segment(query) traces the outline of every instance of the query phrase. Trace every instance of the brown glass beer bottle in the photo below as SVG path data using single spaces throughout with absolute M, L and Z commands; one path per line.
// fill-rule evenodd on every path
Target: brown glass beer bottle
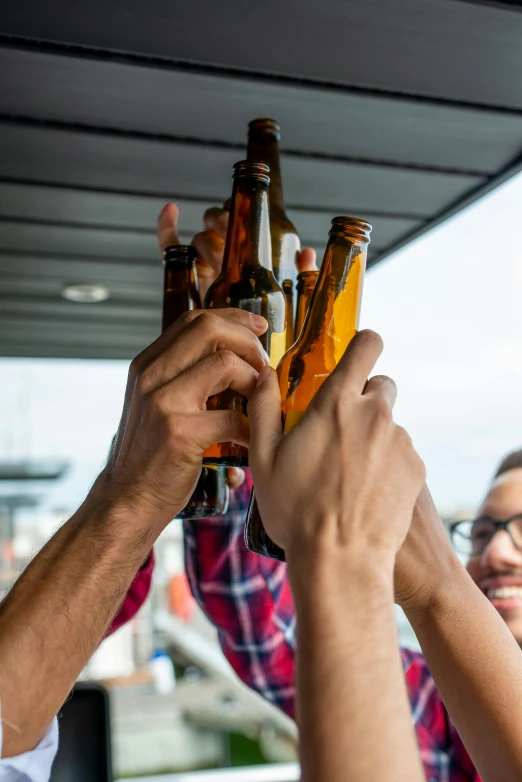
M 269 168 L 262 163 L 242 161 L 234 166 L 232 199 L 221 273 L 208 290 L 205 300 L 205 308 L 211 309 L 235 307 L 263 316 L 268 321 L 268 329 L 259 339 L 269 356 L 271 364 L 275 367 L 284 353 L 286 345 L 286 301 L 282 290 L 272 273 L 270 231 L 268 205 Z M 216 444 L 205 451 L 203 463 L 208 464 L 232 466 L 248 466 L 248 449 L 230 442 Z M 207 409 L 236 409 L 246 414 L 246 398 L 228 389 L 208 400 Z
M 328 241 L 318 278 L 301 333 L 293 347 L 285 354 L 278 367 L 282 412 L 285 432 L 290 431 L 297 423 L 323 382 L 335 368 L 357 330 L 358 325 L 367 251 L 371 228 L 370 224 L 361 219 L 350 217 L 338 217 L 333 219 Z M 271 540 L 264 529 L 253 491 L 252 493 L 245 530 L 245 543 L 250 550 L 281 561 L 285 559 L 283 550 Z
M 298 274 L 297 283 L 297 299 L 295 323 L 295 339 L 299 337 L 316 283 L 319 272 L 318 270 L 311 270 L 302 272 Z
M 282 286 L 286 301 L 286 347 L 291 346 L 294 342 L 294 321 L 293 316 L 294 312 L 293 301 L 293 284 L 291 280 L 284 280 Z
M 184 312 L 201 308 L 195 264 L 197 255 L 194 247 L 183 245 L 173 245 L 164 250 L 164 263 L 165 267 L 164 278 L 163 315 L 162 327 L 163 331 L 175 322 Z M 224 514 L 228 507 L 229 490 L 226 478 L 226 470 L 210 466 L 204 466 L 195 489 L 187 505 L 177 516 L 182 519 L 193 519 Z
M 272 249 L 272 261 L 274 274 L 278 282 L 282 285 L 284 280 L 292 280 L 292 289 L 295 284 L 297 273 L 296 261 L 300 248 L 300 241 L 295 227 L 286 214 L 283 195 L 279 150 L 280 129 L 278 123 L 272 119 L 261 118 L 249 122 L 247 157 L 249 161 L 256 161 L 264 163 L 270 167 L 269 203 L 270 225 Z M 292 336 L 287 333 L 287 350 L 293 343 Z

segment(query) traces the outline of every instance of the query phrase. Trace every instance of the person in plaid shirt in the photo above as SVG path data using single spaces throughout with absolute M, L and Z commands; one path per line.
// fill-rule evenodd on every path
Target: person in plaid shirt
M 470 554 L 467 568 L 481 595 L 458 562 L 426 489 L 420 496 L 408 537 L 398 556 L 396 571 L 396 598 L 410 620 L 428 660 L 416 651 L 400 650 L 414 724 L 426 777 L 429 782 L 480 782 L 480 778 L 444 704 L 428 665 L 428 661 L 445 701 L 474 756 L 481 756 L 481 709 L 466 709 L 466 700 L 483 705 L 475 683 L 490 681 L 490 717 L 495 723 L 495 702 L 502 690 L 502 667 L 487 668 L 491 634 L 480 633 L 480 620 L 485 595 L 502 616 L 518 643 L 522 645 L 522 524 L 516 514 L 522 514 L 522 454 L 504 463 L 484 502 L 477 521 L 459 524 L 452 532 L 462 551 Z M 240 678 L 289 715 L 294 716 L 295 676 L 295 610 L 284 564 L 252 554 L 244 545 L 244 523 L 253 482 L 247 470 L 244 480 L 232 471 L 230 478 L 236 484 L 226 516 L 184 523 L 186 570 L 195 599 L 218 630 L 222 650 Z M 220 270 L 228 214 L 213 208 L 204 215 L 205 230 L 193 240 L 200 254 L 199 278 L 203 294 Z M 158 222 L 159 247 L 169 246 L 177 218 L 177 208 L 168 204 Z M 305 249 L 298 260 L 301 271 L 314 265 L 312 250 Z M 475 682 L 468 680 L 469 639 L 473 639 Z M 460 570 L 465 578 L 454 595 L 449 586 L 461 580 Z M 450 610 L 446 612 L 442 594 L 449 594 Z M 483 637 L 485 641 L 483 658 L 477 655 Z

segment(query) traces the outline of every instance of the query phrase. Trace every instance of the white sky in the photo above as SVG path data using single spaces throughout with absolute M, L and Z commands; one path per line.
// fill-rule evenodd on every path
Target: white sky
M 510 449 L 522 446 L 522 338 L 521 315 L 522 289 L 522 175 L 518 177 L 371 271 L 366 278 L 361 326 L 375 328 L 385 339 L 385 352 L 376 369 L 391 375 L 400 387 L 395 416 L 408 429 L 427 466 L 429 484 L 441 511 L 472 510 L 479 500 L 498 460 Z M 72 460 L 73 466 L 65 479 L 51 486 L 32 487 L 46 496 L 45 506 L 74 509 L 102 464 L 119 419 L 127 370 L 127 362 L 26 360 L 0 359 L 0 459 L 57 455 Z M 4 484 L 0 492 L 19 491 L 21 487 Z

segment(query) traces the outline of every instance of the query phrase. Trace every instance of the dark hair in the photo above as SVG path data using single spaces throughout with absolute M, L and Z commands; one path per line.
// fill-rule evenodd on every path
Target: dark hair
M 495 474 L 494 479 L 511 470 L 518 468 L 522 468 L 522 449 L 512 452 L 505 457 L 500 464 Z

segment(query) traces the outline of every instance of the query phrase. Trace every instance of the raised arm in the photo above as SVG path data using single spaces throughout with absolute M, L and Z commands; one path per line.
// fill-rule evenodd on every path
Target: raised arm
M 395 556 L 407 533 L 417 495 L 424 480 L 424 468 L 405 432 L 393 423 L 391 412 L 397 391 L 389 378 L 367 378 L 383 346 L 376 334 L 363 331 L 355 337 L 335 371 L 321 387 L 302 419 L 287 436 L 282 433 L 278 380 L 270 367 L 262 370 L 248 408 L 251 433 L 250 457 L 260 512 L 269 536 L 285 550 L 297 611 L 297 700 L 303 780 L 336 782 L 377 780 L 419 782 L 424 778 L 412 724 L 395 629 L 393 576 Z
M 396 573 L 397 596 L 415 631 L 438 689 L 453 722 L 484 782 L 516 782 L 522 778 L 522 652 L 501 617 L 474 583 L 457 558 L 426 488 L 419 498 L 410 531 L 398 558 Z
M 178 321 L 132 363 L 118 437 L 109 461 L 81 508 L 68 520 L 29 565 L 0 606 L 0 701 L 3 729 L 3 754 L 8 757 L 29 751 L 38 744 L 94 649 L 99 643 L 122 602 L 140 566 L 145 562 L 158 535 L 186 504 L 199 477 L 203 450 L 223 437 L 248 446 L 248 429 L 245 417 L 231 411 L 207 413 L 206 402 L 209 396 L 230 387 L 248 397 L 253 389 L 258 371 L 268 360 L 255 335 L 264 331 L 267 323 L 239 310 L 224 310 L 216 314 L 193 312 Z M 223 353 L 234 354 L 233 360 L 223 360 Z

